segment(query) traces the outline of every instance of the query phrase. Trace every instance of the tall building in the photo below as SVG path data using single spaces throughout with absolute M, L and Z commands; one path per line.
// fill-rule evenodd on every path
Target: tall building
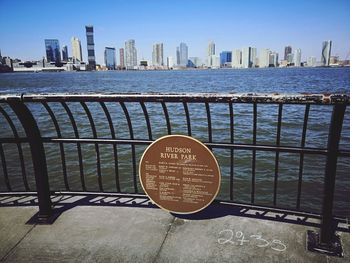
M 321 62 L 322 66 L 329 66 L 330 62 L 331 52 L 332 41 L 330 39 L 329 41 L 325 41 L 322 43 L 322 47 Z
M 290 46 L 286 46 L 284 52 L 284 60 L 287 60 L 288 62 L 288 54 L 291 54 L 292 52 L 292 47 Z
M 257 48 L 252 47 L 251 50 L 250 65 L 250 67 L 254 67 L 256 66 L 257 56 Z
M 167 57 L 167 65 L 168 69 L 170 69 L 174 67 L 174 61 L 172 56 L 168 56 L 170 57 Z
M 185 67 L 187 66 L 188 60 L 188 46 L 184 43 L 180 43 L 179 51 L 180 53 L 180 66 Z
M 211 42 L 209 42 L 208 46 L 208 50 L 207 54 L 208 58 L 210 56 L 215 55 L 215 44 L 212 40 Z
M 242 66 L 242 51 L 239 49 L 237 49 L 232 52 L 232 68 L 241 68 Z
M 176 65 L 180 65 L 180 50 L 178 46 L 176 49 Z
M 154 66 L 162 66 L 164 65 L 163 54 L 163 43 L 157 43 L 153 45 L 152 60 L 153 67 Z
M 104 56 L 105 64 L 107 69 L 110 70 L 115 70 L 116 68 L 116 52 L 115 48 L 109 47 L 105 47 Z
M 57 63 L 61 62 L 61 54 L 60 50 L 59 41 L 56 39 L 45 39 L 45 43 L 46 55 L 47 62 L 53 62 Z
M 96 68 L 95 52 L 94 47 L 94 43 L 93 26 L 86 26 L 86 34 L 87 42 L 88 60 L 88 70 L 95 70 Z
M 231 66 L 232 60 L 232 52 L 230 51 L 224 51 L 220 53 L 220 66 L 223 67 Z
M 75 37 L 73 37 L 71 38 L 72 52 L 72 57 L 74 62 L 78 61 L 81 62 L 83 61 L 82 56 L 82 52 L 81 43 L 79 39 Z
M 299 67 L 301 66 L 301 48 L 300 50 L 299 48 L 295 50 L 294 53 L 294 66 Z
M 265 68 L 269 67 L 270 61 L 270 55 L 271 51 L 268 49 L 261 49 L 259 52 L 259 67 L 261 68 Z
M 244 47 L 242 50 L 242 67 L 245 68 L 251 68 L 253 65 L 253 56 L 254 50 L 252 53 L 252 48 L 250 47 Z M 254 59 L 255 61 L 256 54 L 256 50 L 254 47 L 255 51 L 255 55 Z
M 136 66 L 137 68 L 137 51 L 135 45 L 135 40 L 131 39 L 125 42 L 125 63 L 126 69 L 135 69 Z
M 68 48 L 66 44 L 64 47 L 63 45 L 62 52 L 62 60 L 66 62 L 68 61 Z
M 269 67 L 278 67 L 278 53 L 274 52 L 270 52 L 269 57 Z
M 120 68 L 123 69 L 125 68 L 125 61 L 124 52 L 124 48 L 120 48 L 119 51 L 120 64 Z

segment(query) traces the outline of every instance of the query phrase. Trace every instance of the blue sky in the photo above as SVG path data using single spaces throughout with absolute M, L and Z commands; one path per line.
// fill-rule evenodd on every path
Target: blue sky
M 138 59 L 151 59 L 152 45 L 158 42 L 164 42 L 164 56 L 175 56 L 175 51 L 180 42 L 185 42 L 189 47 L 189 56 L 205 57 L 208 42 L 212 40 L 216 43 L 217 52 L 250 46 L 260 48 L 268 48 L 279 53 L 283 58 L 284 47 L 289 44 L 294 48 L 301 48 L 303 61 L 310 55 L 320 59 L 322 41 L 331 39 L 333 43 L 332 54 L 345 58 L 350 50 L 350 0 L 342 0 L 325 1 L 319 0 L 292 1 L 216 0 L 208 1 L 204 0 L 170 1 L 165 0 L 93 1 L 72 0 L 50 1 L 32 1 L 0 0 L 0 47 L 2 55 L 6 55 L 24 60 L 39 59 L 45 55 L 44 38 L 58 38 L 61 46 L 67 45 L 71 54 L 70 37 L 77 36 L 82 42 L 83 57 L 86 61 L 86 48 L 85 25 L 93 25 L 95 32 L 95 50 L 98 63 L 103 63 L 103 52 L 105 46 L 124 47 L 124 42 L 129 39 L 135 39 L 138 52 Z

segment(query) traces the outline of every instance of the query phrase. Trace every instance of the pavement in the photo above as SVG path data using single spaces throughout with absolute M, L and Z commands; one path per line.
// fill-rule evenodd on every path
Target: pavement
M 266 211 L 262 213 L 249 208 L 235 207 L 231 205 L 215 203 L 202 212 L 189 216 L 174 215 L 149 204 L 148 199 L 141 197 L 60 196 L 54 198 L 55 208 L 59 215 L 55 222 L 49 225 L 37 224 L 33 219 L 38 210 L 35 197 L 25 196 L 12 197 L 0 196 L 0 261 L 9 262 L 152 262 L 255 262 L 263 263 L 268 262 L 350 262 L 350 227 L 346 224 L 343 231 L 337 232 L 341 239 L 344 251 L 344 258 L 337 257 L 306 251 L 306 230 L 318 230 L 319 220 L 311 217 L 305 218 Z

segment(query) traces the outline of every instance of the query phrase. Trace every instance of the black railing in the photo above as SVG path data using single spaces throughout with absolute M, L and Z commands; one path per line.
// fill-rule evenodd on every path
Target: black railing
M 257 166 L 257 154 L 261 152 L 274 152 L 274 163 L 270 172 L 273 176 L 273 183 L 271 207 L 286 209 L 284 201 L 278 198 L 279 183 L 281 183 L 280 160 L 281 154 L 285 153 L 298 155 L 297 179 L 297 189 L 293 207 L 288 207 L 290 211 L 309 212 L 308 208 L 304 209 L 302 200 L 304 176 L 305 155 L 325 156 L 324 163 L 325 169 L 317 171 L 325 176 L 322 183 L 325 191 L 318 197 L 322 202 L 322 210 L 317 211 L 322 217 L 321 241 L 325 243 L 329 242 L 334 234 L 332 224 L 334 216 L 333 209 L 337 162 L 338 157 L 350 158 L 350 149 L 339 149 L 340 135 L 350 132 L 342 130 L 346 107 L 350 104 L 350 98 L 346 95 L 299 94 L 295 95 L 263 94 L 83 94 L 43 94 L 39 95 L 0 95 L 0 112 L 3 117 L 2 127 L 8 126 L 12 134 L 3 131 L 0 138 L 0 153 L 3 177 L 3 192 L 15 191 L 11 183 L 10 165 L 16 165 L 9 162 L 4 145 L 17 149 L 24 191 L 32 191 L 28 176 L 29 169 L 26 163 L 27 158 L 31 158 L 39 202 L 39 216 L 44 219 L 52 214 L 50 193 L 57 191 L 76 191 L 77 181 L 72 185 L 68 164 L 72 159 L 71 152 L 66 149 L 67 145 L 76 145 L 77 157 L 73 158 L 78 167 L 80 192 L 91 191 L 88 186 L 94 173 L 97 187 L 93 191 L 123 193 L 141 193 L 137 173 L 138 159 L 141 152 L 139 146 L 145 147 L 162 135 L 180 133 L 194 136 L 194 131 L 198 125 L 198 136 L 210 149 L 228 151 L 224 154 L 228 161 L 227 169 L 222 173 L 227 179 L 228 193 L 223 194 L 225 200 L 238 203 L 259 204 L 259 194 L 256 189 L 258 181 Z M 326 112 L 332 113 L 323 118 L 329 125 L 328 139 L 325 145 L 307 146 L 307 138 L 310 115 L 310 108 L 315 109 L 327 106 Z M 249 201 L 244 202 L 237 196 L 235 171 L 240 167 L 235 163 L 236 151 L 251 151 L 251 172 Z M 291 145 L 281 142 L 284 120 L 283 111 L 291 104 L 301 120 L 301 137 L 298 145 Z M 267 132 L 276 134 L 274 143 L 259 143 L 258 139 L 259 131 L 266 132 L 258 127 L 259 109 L 263 105 L 277 105 L 277 114 L 268 117 L 271 126 Z M 62 167 L 62 177 L 63 185 L 57 188 L 49 179 L 47 148 L 47 144 L 58 145 L 58 159 L 53 160 Z M 113 184 L 110 179 L 106 188 L 104 171 L 105 167 L 103 145 L 112 145 L 112 164 L 108 161 L 108 179 L 113 173 Z M 248 128 L 243 129 L 243 139 L 237 141 L 236 119 L 249 112 L 245 120 L 247 127 L 251 126 L 251 132 Z M 84 149 L 85 145 L 92 145 L 94 149 L 94 169 L 91 173 L 91 164 L 85 164 Z M 125 152 L 121 152 L 120 146 L 129 146 L 131 159 L 126 158 Z M 128 178 L 122 175 L 122 167 L 131 164 L 127 171 L 132 175 Z M 220 131 L 228 132 L 228 136 L 219 140 L 214 138 L 214 132 L 218 131 L 216 135 L 221 138 Z M 248 105 L 252 109 L 235 110 L 236 105 Z M 25 155 L 23 145 L 30 145 L 30 154 Z M 117 104 L 122 115 L 117 115 L 113 109 Z M 197 113 L 198 104 L 204 107 L 203 113 Z M 124 187 L 126 181 L 130 183 L 130 178 L 132 182 L 130 186 Z M 317 114 L 323 114 L 324 107 Z M 226 128 L 216 128 L 226 124 Z M 110 183 L 116 186 L 111 189 Z M 216 105 L 224 105 L 220 109 Z M 350 172 L 350 166 L 345 167 Z M 323 131 L 328 128 L 320 127 Z M 90 165 L 88 170 L 85 165 Z

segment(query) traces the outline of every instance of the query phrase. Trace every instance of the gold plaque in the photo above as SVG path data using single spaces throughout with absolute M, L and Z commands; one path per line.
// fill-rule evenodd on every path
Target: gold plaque
M 215 198 L 219 191 L 221 179 L 220 170 L 216 159 L 211 151 L 201 142 L 191 137 L 182 135 L 168 135 L 160 138 L 151 144 L 144 152 L 139 165 L 139 175 L 142 186 L 145 192 L 152 201 L 161 208 L 174 213 L 183 214 L 188 214 L 197 212 L 208 206 Z

